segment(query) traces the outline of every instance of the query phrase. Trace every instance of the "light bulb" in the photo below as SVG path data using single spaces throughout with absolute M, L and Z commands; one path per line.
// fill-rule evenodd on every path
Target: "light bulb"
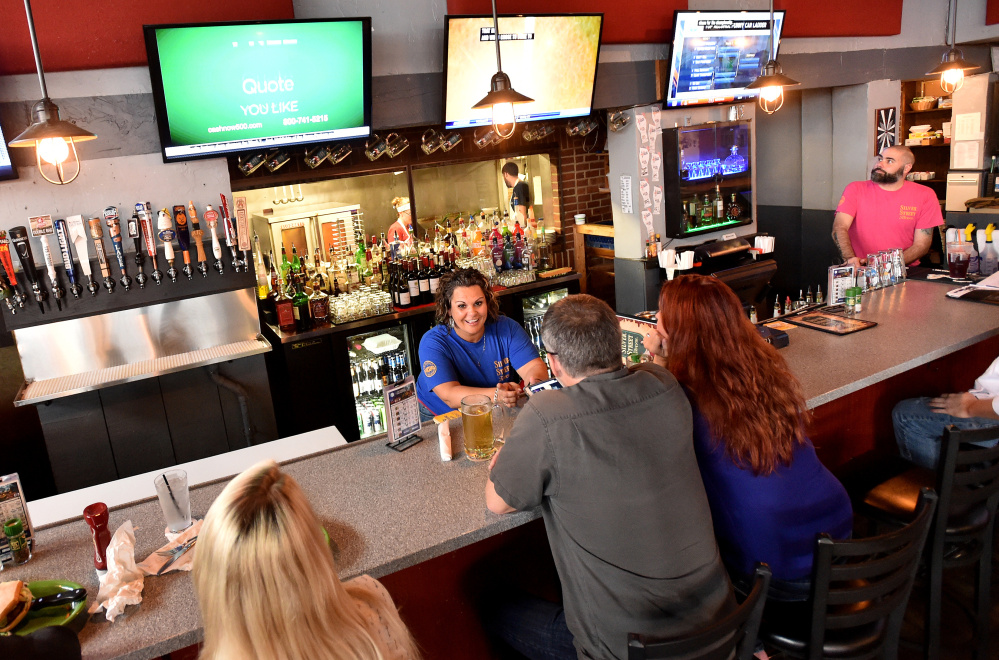
M 964 76 L 964 69 L 956 68 L 945 70 L 941 75 L 941 88 L 945 93 L 950 94 L 959 89 L 963 86 Z
M 493 105 L 492 108 L 493 124 L 498 127 L 502 125 L 511 124 L 515 122 L 514 108 L 512 103 L 499 103 Z
M 58 138 L 47 138 L 42 140 L 37 143 L 36 148 L 41 159 L 53 165 L 57 165 L 64 162 L 69 157 L 69 147 L 65 139 L 57 137 Z
M 763 87 L 760 91 L 761 98 L 768 102 L 775 102 L 782 94 L 782 86 L 776 85 L 778 86 L 771 86 Z

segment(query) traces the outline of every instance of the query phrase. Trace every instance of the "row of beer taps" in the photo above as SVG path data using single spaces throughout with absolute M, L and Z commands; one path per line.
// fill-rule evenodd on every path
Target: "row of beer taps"
M 59 278 L 47 237 L 52 234 L 56 236 L 71 296 L 80 299 L 85 289 L 94 297 L 101 291 L 92 269 L 88 233 L 92 242 L 104 288 L 109 294 L 115 291 L 116 285 L 105 248 L 102 219 L 95 217 L 85 221 L 82 215 L 73 215 L 61 220 L 42 215 L 29 219 L 30 235 L 39 239 L 50 286 L 46 286 L 35 264 L 27 226 L 14 226 L 8 232 L 0 231 L 0 297 L 13 315 L 26 304 L 29 291 L 43 313 L 50 294 L 60 312 L 67 292 Z M 134 241 L 136 273 L 134 279 L 128 274 L 119 213 L 117 206 L 109 206 L 103 210 L 103 223 L 106 227 L 120 275 L 118 282 L 128 292 L 134 283 L 142 290 L 150 279 L 158 286 L 164 281 L 164 273 L 159 269 L 157 239 L 161 242 L 167 267 L 166 277 L 175 283 L 181 273 L 191 280 L 195 271 L 208 278 L 208 260 L 203 241 L 204 235 L 194 202 L 189 200 L 187 206 L 177 205 L 159 210 L 154 233 L 152 208 L 149 202 L 135 204 L 134 211 L 127 223 L 127 236 Z M 213 267 L 221 276 L 224 272 L 222 241 L 231 252 L 231 265 L 235 272 L 248 271 L 250 243 L 248 220 L 245 207 L 238 207 L 236 220 L 231 216 L 225 194 L 221 194 L 221 215 L 210 205 L 206 205 L 203 216 L 210 238 Z M 179 271 L 175 266 L 175 238 L 184 262 Z M 10 255 L 12 246 L 22 269 L 17 273 Z M 148 276 L 145 271 L 145 255 L 149 256 L 152 269 Z M 73 257 L 74 248 L 79 262 L 79 272 Z M 197 263 L 192 264 L 192 247 Z M 217 233 L 221 224 L 222 238 Z

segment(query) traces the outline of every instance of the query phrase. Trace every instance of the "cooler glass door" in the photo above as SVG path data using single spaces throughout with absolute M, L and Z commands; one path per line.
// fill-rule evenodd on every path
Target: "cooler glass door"
M 398 325 L 347 337 L 349 371 L 355 406 L 357 428 L 361 439 L 386 432 L 383 386 L 403 379 L 412 373 L 409 359 L 410 351 L 410 341 L 406 326 Z
M 522 299 L 524 326 L 545 363 L 548 364 L 547 355 L 541 339 L 541 323 L 546 312 L 551 305 L 569 295 L 569 288 L 561 288 L 530 296 L 526 296 Z

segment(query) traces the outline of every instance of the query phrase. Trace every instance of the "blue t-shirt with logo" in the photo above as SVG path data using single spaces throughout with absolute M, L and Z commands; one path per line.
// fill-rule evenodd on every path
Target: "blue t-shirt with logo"
M 477 342 L 469 342 L 459 337 L 454 329 L 442 324 L 434 327 L 424 335 L 420 342 L 419 355 L 421 370 L 417 385 L 418 398 L 434 415 L 446 413 L 452 409 L 431 390 L 439 384 L 456 381 L 463 386 L 493 388 L 499 383 L 511 381 L 513 370 L 519 370 L 539 355 L 528 334 L 522 327 L 508 317 L 500 316 L 496 322 L 487 322 L 483 338 Z

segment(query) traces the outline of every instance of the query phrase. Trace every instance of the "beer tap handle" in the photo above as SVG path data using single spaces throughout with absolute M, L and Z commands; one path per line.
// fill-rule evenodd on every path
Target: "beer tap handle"
M 24 297 L 17 287 L 17 282 L 12 261 L 9 250 L 9 240 L 5 231 L 0 231 L 0 269 L 5 273 L 9 286 L 13 289 L 12 299 L 17 308 L 24 307 Z M 16 313 L 16 310 L 12 308 L 12 313 Z
M 222 206 L 222 214 L 221 214 L 226 245 L 229 247 L 232 258 L 232 265 L 235 272 L 239 272 L 241 264 L 238 256 L 237 243 L 237 238 L 226 198 L 224 194 L 220 194 Z
M 211 236 L 212 248 L 213 255 L 215 258 L 214 266 L 220 275 L 223 273 L 222 250 L 216 230 L 217 227 L 219 214 L 213 209 L 211 205 L 207 205 L 204 217 L 209 228 Z
M 108 230 L 119 269 L 121 274 L 120 283 L 127 292 L 131 288 L 132 278 L 128 275 L 121 233 L 119 213 L 116 206 L 110 206 L 105 208 L 104 213 L 104 219 L 109 229 Z
M 133 241 L 135 253 L 134 260 L 138 271 L 136 275 L 135 280 L 141 290 L 143 289 L 148 279 L 144 271 L 144 259 L 142 249 L 142 244 L 140 224 L 138 212 L 135 211 L 127 223 L 127 234 Z
M 62 288 L 59 283 L 47 235 L 43 235 L 39 237 L 41 244 L 43 255 L 51 285 L 52 293 L 57 305 L 57 310 L 61 312 L 61 301 L 65 294 L 65 289 Z
M 82 272 L 87 276 L 88 280 L 87 290 L 92 296 L 96 296 L 100 288 L 94 281 L 89 254 L 87 235 L 84 225 L 82 216 L 77 215 L 67 217 L 66 222 L 68 227 L 70 240 L 75 245 Z
M 40 311 L 44 313 L 44 302 L 49 294 L 42 286 L 35 267 L 34 260 L 30 245 L 27 229 L 22 225 L 9 229 L 10 240 L 16 251 L 24 274 L 31 286 L 35 300 L 39 305 Z
M 152 224 L 152 218 L 150 210 L 150 205 L 148 202 L 143 205 L 142 203 L 136 203 L 135 207 L 139 217 L 140 227 L 147 253 L 151 259 L 153 269 L 151 276 L 157 285 L 161 284 L 163 275 L 158 268 L 157 261 L 157 254 L 154 234 Z
M 56 219 L 54 224 L 61 255 L 67 276 L 70 282 L 70 291 L 78 300 L 82 294 L 83 288 L 77 281 L 75 267 L 72 256 L 70 244 L 69 232 L 65 219 Z
M 7 307 L 13 316 L 17 313 L 17 308 L 14 303 L 16 296 L 15 290 L 9 285 L 3 268 L 0 268 L 0 299 L 3 299 Z
M 113 293 L 115 286 L 115 281 L 111 276 L 110 266 L 108 262 L 103 241 L 103 231 L 100 218 L 91 218 L 88 222 L 91 236 L 93 239 L 104 286 L 109 293 Z
M 164 255 L 169 265 L 167 273 L 172 282 L 176 282 L 178 273 L 174 266 L 174 261 L 175 257 L 172 243 L 175 233 L 172 228 L 173 222 L 169 212 L 164 208 L 159 211 L 157 222 L 158 235 L 164 246 Z
M 186 214 L 186 208 L 182 205 L 174 205 L 173 212 L 177 229 L 176 233 L 184 261 L 184 265 L 182 271 L 189 280 L 193 278 L 193 273 L 190 260 L 188 220 Z
M 207 277 L 207 260 L 205 251 L 203 245 L 203 240 L 204 232 L 200 227 L 195 205 L 193 201 L 189 200 L 188 207 L 188 215 L 191 226 L 191 238 L 195 241 L 195 245 L 197 250 L 198 270 L 203 277 Z

